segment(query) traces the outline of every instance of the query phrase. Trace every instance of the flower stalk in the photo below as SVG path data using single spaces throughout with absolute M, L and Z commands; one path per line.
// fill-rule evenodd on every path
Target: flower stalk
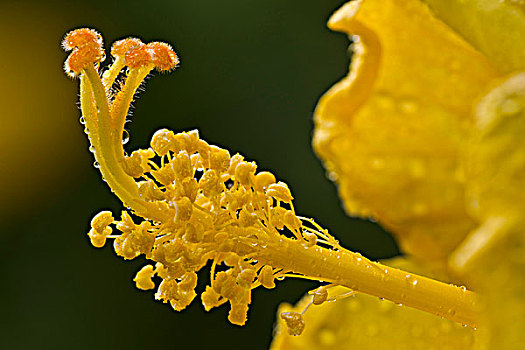
M 155 296 L 178 311 L 186 307 L 196 296 L 197 272 L 211 260 L 210 284 L 201 296 L 206 311 L 229 301 L 231 307 L 229 319 L 233 324 L 244 325 L 253 287 L 274 288 L 276 279 L 287 277 L 307 278 L 342 286 L 412 307 L 474 327 L 476 323 L 475 294 L 465 289 L 385 266 L 342 248 L 330 234 L 312 220 L 297 215 L 292 203 L 293 197 L 287 185 L 279 181 L 269 172 L 257 172 L 255 163 L 246 161 L 239 155 L 230 156 L 229 152 L 200 139 L 197 131 L 176 134 L 165 129 L 156 132 L 148 149 L 134 151 L 129 157 L 125 155 L 122 142 L 125 120 L 134 95 L 145 77 L 154 69 L 165 71 L 174 69 L 179 61 L 172 49 L 165 43 L 143 43 L 135 37 L 118 41 L 112 47 L 113 65 L 100 77 L 98 67 L 104 56 L 101 35 L 89 29 L 79 29 L 68 34 L 64 40 L 64 49 L 73 51 L 64 67 L 71 76 L 80 76 L 80 96 L 82 112 L 96 161 L 104 179 L 112 190 L 135 215 L 144 219 L 137 225 L 126 210 L 117 221 L 109 211 L 102 212 L 93 219 L 89 236 L 94 247 L 102 247 L 108 238 L 113 238 L 116 253 L 128 260 L 142 254 L 155 263 L 140 270 L 135 278 L 138 289 L 155 289 L 152 277 L 156 275 L 162 279 Z M 120 90 L 114 88 L 116 78 L 125 71 L 125 81 Z M 113 227 L 121 231 L 120 235 L 112 235 Z M 158 156 L 159 164 L 153 161 Z

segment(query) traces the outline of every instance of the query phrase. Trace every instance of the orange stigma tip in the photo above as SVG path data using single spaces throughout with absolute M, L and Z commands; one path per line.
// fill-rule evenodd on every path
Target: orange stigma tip
M 170 45 L 162 42 L 151 42 L 146 46 L 153 51 L 153 63 L 158 70 L 163 71 L 167 71 L 171 70 L 175 68 L 179 62 L 179 58 L 173 50 Z
M 125 61 L 126 65 L 130 68 L 139 68 L 144 67 L 152 63 L 152 53 L 145 44 L 135 47 L 126 52 L 125 57 Z
M 103 49 L 103 43 L 101 35 L 93 29 L 83 28 L 81 29 L 73 30 L 66 35 L 62 43 L 64 50 L 69 51 L 73 51 L 69 56 L 64 64 L 64 68 L 67 74 L 72 77 L 76 76 L 88 65 L 103 61 L 105 57 Z
M 92 29 L 86 28 L 80 28 L 82 29 L 77 29 L 70 32 L 66 35 L 62 43 L 62 45 L 65 51 L 70 51 L 76 48 L 80 48 L 84 46 L 88 46 L 95 47 L 102 49 L 103 42 L 102 37 L 99 33 Z
M 65 72 L 70 76 L 73 77 L 77 76 L 87 65 L 97 63 L 95 62 L 100 62 L 104 59 L 104 55 L 103 50 L 90 46 L 86 46 L 74 49 L 65 62 L 64 67 Z
M 128 38 L 117 41 L 113 44 L 111 50 L 111 55 L 115 57 L 123 56 L 130 50 L 144 45 L 140 39 L 136 38 Z

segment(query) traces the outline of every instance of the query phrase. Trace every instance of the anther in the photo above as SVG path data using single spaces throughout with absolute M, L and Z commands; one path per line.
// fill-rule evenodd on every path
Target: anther
M 155 288 L 155 284 L 152 280 L 153 275 L 155 274 L 154 267 L 151 265 L 145 265 L 136 275 L 136 276 L 133 281 L 136 283 L 136 287 L 139 289 L 144 290 L 150 290 Z
M 254 179 L 254 186 L 256 190 L 261 192 L 265 190 L 269 185 L 274 183 L 276 182 L 276 178 L 275 177 L 272 173 L 265 171 L 264 171 L 257 174 Z
M 328 297 L 328 292 L 326 288 L 325 287 L 321 287 L 309 293 L 313 295 L 313 298 L 312 303 L 315 305 L 319 305 L 327 301 Z
M 305 327 L 305 322 L 302 317 L 302 313 L 292 312 L 284 312 L 282 313 L 281 314 L 281 318 L 286 322 L 287 328 L 288 333 L 293 336 L 297 336 L 301 334 L 303 331 Z
M 103 211 L 94 216 L 91 222 L 91 227 L 98 231 L 102 231 L 114 221 L 114 219 L 111 212 L 109 211 Z
M 258 279 L 262 286 L 268 289 L 273 289 L 275 286 L 275 278 L 273 273 L 273 269 L 270 265 L 265 265 L 259 272 Z
M 267 191 L 267 195 L 286 203 L 290 203 L 292 201 L 293 197 L 287 185 L 283 182 L 277 182 L 279 183 L 270 184 L 268 187 Z

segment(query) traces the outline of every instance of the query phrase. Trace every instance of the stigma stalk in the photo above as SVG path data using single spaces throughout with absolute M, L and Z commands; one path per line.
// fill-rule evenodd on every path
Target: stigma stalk
M 290 189 L 270 172 L 257 172 L 257 165 L 238 154 L 231 156 L 227 150 L 209 144 L 200 138 L 196 130 L 176 134 L 166 129 L 159 130 L 153 135 L 149 149 L 136 150 L 128 156 L 124 153 L 122 140 L 127 113 L 138 87 L 152 70 L 171 71 L 179 64 L 178 57 L 168 44 L 156 42 L 145 44 L 135 38 L 124 39 L 113 44 L 111 52 L 115 62 L 100 76 L 99 65 L 105 58 L 101 35 L 90 29 L 78 29 L 67 34 L 63 43 L 64 49 L 72 52 L 65 64 L 65 70 L 72 77 L 80 76 L 80 97 L 82 113 L 93 152 L 104 180 L 129 210 L 143 221 L 137 224 L 126 210 L 122 212 L 120 220 L 115 219 L 112 213 L 104 211 L 94 217 L 88 234 L 94 247 L 102 247 L 108 238 L 114 239 L 114 251 L 125 259 L 132 259 L 142 254 L 155 264 L 143 266 L 134 279 L 139 289 L 148 290 L 156 288 L 152 278 L 157 275 L 161 280 L 155 298 L 169 304 L 177 311 L 184 309 L 196 296 L 197 274 L 211 259 L 210 284 L 200 296 L 206 311 L 228 302 L 230 306 L 229 321 L 240 326 L 246 322 L 248 306 L 251 302 L 251 290 L 259 286 L 275 288 L 275 280 L 290 277 L 305 278 L 345 286 L 356 292 L 366 293 L 472 326 L 476 324 L 475 294 L 467 290 L 378 264 L 341 247 L 336 239 L 314 221 L 296 214 Z M 287 315 L 297 326 L 294 333 L 303 328 L 300 317 Z M 118 89 L 117 78 L 124 75 L 125 79 Z M 315 306 L 327 299 L 317 296 Z M 122 233 L 113 234 L 114 227 Z

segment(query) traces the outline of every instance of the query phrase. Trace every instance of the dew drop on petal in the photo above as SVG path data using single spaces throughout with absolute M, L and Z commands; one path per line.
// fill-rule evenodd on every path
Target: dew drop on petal
M 399 100 L 398 108 L 401 112 L 406 114 L 410 114 L 414 113 L 418 111 L 419 107 L 418 103 L 415 100 L 408 98 L 404 99 Z
M 375 336 L 379 333 L 379 329 L 377 325 L 372 323 L 368 324 L 365 331 L 367 336 L 371 337 Z
M 325 329 L 319 332 L 319 343 L 326 347 L 329 347 L 334 345 L 336 341 L 336 336 L 333 331 L 326 329 Z
M 371 167 L 377 170 L 383 169 L 385 167 L 385 163 L 384 159 L 380 158 L 372 158 L 370 161 Z
M 122 144 L 124 145 L 128 143 L 130 138 L 129 133 L 128 131 L 124 129 L 123 133 Z
M 501 103 L 499 107 L 501 114 L 510 116 L 518 114 L 523 108 L 523 107 L 519 100 L 515 98 L 507 98 Z
M 337 181 L 338 177 L 336 173 L 334 171 L 330 171 L 328 172 L 327 172 L 326 176 L 329 180 L 334 182 Z
M 395 102 L 394 100 L 389 94 L 385 93 L 378 93 L 376 96 L 376 103 L 378 108 L 383 110 L 386 111 L 391 111 L 395 109 Z

